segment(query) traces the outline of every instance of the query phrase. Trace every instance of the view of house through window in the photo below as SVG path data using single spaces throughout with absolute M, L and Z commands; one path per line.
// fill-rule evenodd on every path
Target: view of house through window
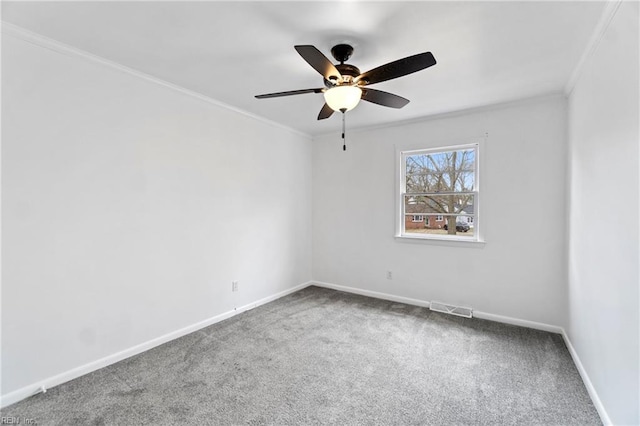
M 478 153 L 477 144 L 445 148 L 415 151 L 406 151 L 401 153 L 402 163 L 402 192 L 401 197 L 402 209 L 401 234 L 426 238 L 466 238 L 477 240 L 478 170 Z

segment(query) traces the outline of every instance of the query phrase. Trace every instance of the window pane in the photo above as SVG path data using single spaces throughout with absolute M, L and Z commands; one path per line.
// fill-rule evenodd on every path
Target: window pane
M 447 238 L 451 237 L 477 240 L 478 177 L 477 172 L 478 144 L 455 147 L 402 152 L 403 167 L 401 171 L 402 185 L 401 201 L 403 213 L 399 226 L 402 234 L 423 234 L 424 238 Z
M 463 195 L 430 195 L 432 196 L 405 195 L 405 213 L 418 214 L 446 214 L 467 213 L 469 216 L 474 214 L 474 194 Z
M 446 192 L 473 191 L 475 186 L 475 149 L 470 149 L 453 151 L 407 155 L 405 165 L 406 187 L 406 193 L 427 192 Z
M 475 230 L 472 222 L 467 221 L 471 216 L 460 215 L 430 216 L 426 216 L 424 222 L 413 222 L 414 215 L 407 214 L 405 217 L 405 233 L 418 235 L 421 234 L 445 236 L 447 235 L 459 237 L 472 238 L 475 236 Z M 456 222 L 455 230 L 449 225 Z

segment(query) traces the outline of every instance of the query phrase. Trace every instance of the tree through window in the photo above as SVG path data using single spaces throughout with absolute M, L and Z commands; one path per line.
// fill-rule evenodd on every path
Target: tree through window
M 478 144 L 445 148 L 402 152 L 402 213 L 401 234 L 427 238 L 446 238 L 459 237 L 477 239 L 478 171 Z M 412 219 L 417 215 L 421 215 L 431 219 L 422 223 L 418 227 Z

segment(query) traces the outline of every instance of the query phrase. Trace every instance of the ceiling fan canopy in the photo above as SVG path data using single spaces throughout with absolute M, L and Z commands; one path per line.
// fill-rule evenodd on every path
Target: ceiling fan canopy
M 300 45 L 294 46 L 296 50 L 308 64 L 323 76 L 325 87 L 272 93 L 255 96 L 259 99 L 287 96 L 309 93 L 324 93 L 325 103 L 316 119 L 321 120 L 330 117 L 334 111 L 345 112 L 354 108 L 362 100 L 392 108 L 403 108 L 410 100 L 397 95 L 367 87 L 370 85 L 404 76 L 427 68 L 436 64 L 436 60 L 430 51 L 403 58 L 383 65 L 362 73 L 357 66 L 346 63 L 354 52 L 353 47 L 347 44 L 337 44 L 331 48 L 331 54 L 339 63 L 334 65 L 325 55 L 312 45 Z

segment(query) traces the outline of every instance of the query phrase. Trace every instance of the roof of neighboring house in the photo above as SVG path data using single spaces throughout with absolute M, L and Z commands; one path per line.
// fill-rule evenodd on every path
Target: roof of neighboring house
M 462 209 L 459 211 L 462 213 L 473 214 L 474 212 L 474 205 L 472 204 L 468 205 L 467 205 Z

